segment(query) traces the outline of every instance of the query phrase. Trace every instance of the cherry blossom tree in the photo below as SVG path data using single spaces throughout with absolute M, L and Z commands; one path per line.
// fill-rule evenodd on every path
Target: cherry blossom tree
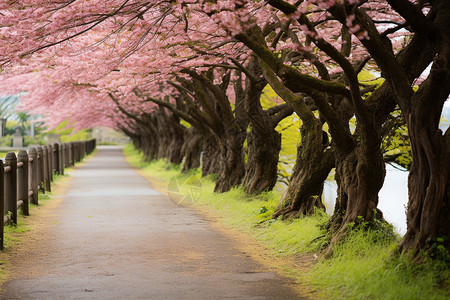
M 379 109 L 384 102 L 392 106 L 392 99 L 398 103 L 407 121 L 412 144 L 413 160 L 409 181 L 408 231 L 401 244 L 401 250 L 416 249 L 432 249 L 438 237 L 443 237 L 445 246 L 448 250 L 449 221 L 443 215 L 448 214 L 448 137 L 448 131 L 444 135 L 438 128 L 438 121 L 444 102 L 449 97 L 448 82 L 448 18 L 448 4 L 441 1 L 420 2 L 416 5 L 408 1 L 388 1 L 390 13 L 397 12 L 401 17 L 394 27 L 377 27 L 377 23 L 387 22 L 374 13 L 383 3 L 375 1 L 371 2 L 345 1 L 341 4 L 333 1 L 318 1 L 298 2 L 299 8 L 284 1 L 268 1 L 269 4 L 295 19 L 312 42 L 342 68 L 348 87 L 348 94 L 340 93 L 349 100 L 357 120 L 357 127 L 354 134 L 349 135 L 349 131 L 333 121 L 338 117 L 325 102 L 308 90 L 317 88 L 312 85 L 302 87 L 302 81 L 306 86 L 305 76 L 279 63 L 268 49 L 254 43 L 247 33 L 237 35 L 240 39 L 254 50 L 292 91 L 301 91 L 311 96 L 329 125 L 336 151 L 337 180 L 339 185 L 337 208 L 345 213 L 339 231 L 343 233 L 345 223 L 361 219 L 370 220 L 376 207 L 378 190 L 382 183 L 384 170 L 380 163 L 379 142 L 380 117 L 388 112 Z M 364 102 L 356 75 L 358 69 L 335 47 L 313 26 L 311 12 L 322 10 L 329 20 L 336 20 L 361 40 L 362 47 L 373 60 L 388 82 Z M 388 34 L 404 27 L 414 35 L 409 39 L 403 39 L 406 45 L 399 54 L 388 38 Z M 420 84 L 418 92 L 413 91 L 413 82 L 433 60 L 433 67 L 427 79 Z M 338 94 L 338 86 L 317 81 L 313 84 L 323 84 L 323 90 Z M 318 5 L 311 10 L 313 2 Z M 332 241 L 339 237 L 338 233 Z
M 398 57 L 383 41 L 373 25 L 367 21 L 367 15 L 363 10 L 347 5 L 334 7 L 330 10 L 338 19 L 342 20 L 346 11 L 353 10 L 355 17 L 355 24 L 368 33 L 368 38 L 361 41 L 373 57 L 382 71 L 396 100 L 402 111 L 406 120 L 411 141 L 411 147 L 413 159 L 409 179 L 409 197 L 407 217 L 408 228 L 400 246 L 403 251 L 414 250 L 417 254 L 419 250 L 433 250 L 438 238 L 443 238 L 442 244 L 449 250 L 449 241 L 450 223 L 448 219 L 449 207 L 449 183 L 450 131 L 442 132 L 438 127 L 440 117 L 444 103 L 448 98 L 450 93 L 450 32 L 449 28 L 450 12 L 450 3 L 446 1 L 421 1 L 416 4 L 406 1 L 393 1 L 388 1 L 392 8 L 404 18 L 414 36 L 405 51 L 405 56 L 411 52 L 416 66 L 421 66 L 432 63 L 431 71 L 424 81 L 420 83 L 417 93 L 413 88 L 413 80 L 418 78 L 421 72 L 416 70 L 407 72 L 400 64 Z
M 377 208 L 379 190 L 383 183 L 385 170 L 381 148 L 382 133 L 389 115 L 398 104 L 404 116 L 410 133 L 413 160 L 409 181 L 408 230 L 401 244 L 401 250 L 429 249 L 449 233 L 448 209 L 449 189 L 449 130 L 444 135 L 437 127 L 442 106 L 449 94 L 449 1 L 370 0 L 246 1 L 144 1 L 140 0 L 86 1 L 22 1 L 2 2 L 0 10 L 0 59 L 3 67 L 1 88 L 6 92 L 30 91 L 23 105 L 34 112 L 47 115 L 49 123 L 69 119 L 80 127 L 106 124 L 119 128 L 134 138 L 135 143 L 148 150 L 148 158 L 160 157 L 164 147 L 173 147 L 173 162 L 180 161 L 182 145 L 176 142 L 189 131 L 179 123 L 182 118 L 209 141 L 216 140 L 221 153 L 219 176 L 216 191 L 224 192 L 243 181 L 248 192 L 258 192 L 273 186 L 273 169 L 278 154 L 279 136 L 273 126 L 293 109 L 303 120 L 302 139 L 292 180 L 275 216 L 308 213 L 321 206 L 319 199 L 324 179 L 334 164 L 338 186 L 338 198 L 330 229 L 333 235 L 331 246 L 345 234 L 348 224 L 382 218 L 382 214 Z M 267 82 L 288 104 L 266 112 L 260 107 L 259 98 Z M 379 87 L 361 81 L 358 76 L 364 70 L 379 71 L 386 81 Z M 249 160 L 245 169 L 242 144 L 247 137 L 249 143 Z M 431 62 L 432 66 L 429 76 L 421 74 Z M 267 176 L 264 169 L 264 160 L 270 162 Z M 356 129 L 350 126 L 351 117 L 356 118 Z M 203 148 L 212 146 L 215 142 L 203 142 Z M 326 126 L 332 139 L 329 145 Z M 449 248 L 447 237 L 443 246 Z M 248 123 L 252 129 L 247 136 Z

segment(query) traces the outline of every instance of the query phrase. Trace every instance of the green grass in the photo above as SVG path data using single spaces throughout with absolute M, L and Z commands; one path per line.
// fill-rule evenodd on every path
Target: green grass
M 23 214 L 21 208 L 18 211 L 18 221 L 16 227 L 8 224 L 4 227 L 4 248 L 8 248 L 13 246 L 15 242 L 21 242 L 20 238 L 16 237 L 15 234 L 25 232 L 32 230 L 28 226 L 24 225 L 23 218 L 27 218 Z M 44 206 L 47 201 L 51 200 L 53 193 L 49 192 L 43 193 L 39 190 L 39 206 Z M 30 202 L 29 203 L 30 213 L 32 213 L 33 208 L 38 206 Z M 64 176 L 54 176 L 54 182 L 58 182 L 57 181 Z
M 0 253 L 0 287 L 8 278 L 8 270 L 10 267 L 10 256 L 17 244 L 21 242 L 22 237 L 21 233 L 31 231 L 33 228 L 26 224 L 26 216 L 23 215 L 20 209 L 18 211 L 18 224 L 15 226 L 6 225 L 4 228 L 4 246 L 5 250 Z M 50 200 L 51 202 L 54 195 L 56 194 L 52 192 L 46 192 L 45 194 L 39 191 L 39 206 L 45 206 Z M 66 168 L 63 175 L 53 175 L 52 189 L 54 185 L 56 183 L 65 177 L 68 177 L 73 168 Z M 30 202 L 29 204 L 30 214 L 33 214 L 33 210 L 37 207 Z M 88 156 L 88 157 L 94 154 L 96 150 L 95 151 Z
M 20 242 L 20 239 L 13 234 L 18 233 L 26 232 L 30 230 L 30 228 L 24 225 L 22 221 L 18 220 L 18 222 L 17 226 L 6 225 L 4 228 L 4 246 L 5 248 L 10 247 L 16 242 Z
M 334 250 L 334 256 L 330 259 L 323 259 L 315 266 L 310 275 L 310 282 L 321 289 L 323 295 L 337 299 L 449 299 L 448 286 L 450 273 L 447 267 L 443 262 L 435 261 L 426 261 L 420 265 L 413 264 L 407 256 L 395 255 L 398 239 L 386 236 L 372 230 L 352 230 L 344 243 L 338 244 Z M 441 289 L 437 286 L 441 284 Z
M 188 174 L 180 174 L 180 166 L 167 165 L 164 161 L 142 162 L 142 155 L 130 145 L 126 145 L 124 151 L 130 163 L 140 168 L 151 177 L 164 182 L 169 186 L 168 192 L 173 192 L 171 185 L 176 177 L 180 186 L 178 193 L 181 201 L 188 202 L 208 210 L 220 216 L 221 222 L 252 236 L 278 257 L 287 258 L 317 255 L 318 259 L 314 265 L 307 270 L 298 270 L 292 263 L 282 266 L 283 270 L 295 277 L 302 283 L 306 282 L 317 291 L 317 296 L 322 299 L 449 299 L 450 272 L 443 262 L 426 261 L 420 265 L 413 264 L 408 257 L 398 255 L 396 251 L 399 237 L 393 234 L 391 226 L 377 227 L 367 230 L 353 229 L 344 241 L 335 246 L 332 258 L 321 258 L 320 250 L 326 240 L 322 238 L 325 234 L 321 226 L 327 222 L 328 216 L 318 212 L 313 216 L 292 220 L 270 219 L 280 198 L 278 192 L 273 191 L 249 198 L 239 187 L 226 193 L 219 194 L 213 193 L 214 183 L 214 176 L 202 178 L 199 170 L 192 171 Z M 199 189 L 198 181 L 202 184 L 199 198 L 191 189 Z

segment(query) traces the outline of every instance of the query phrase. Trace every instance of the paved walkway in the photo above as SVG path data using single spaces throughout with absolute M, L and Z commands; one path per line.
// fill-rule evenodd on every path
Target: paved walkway
M 231 240 L 211 228 L 207 221 L 190 209 L 177 206 L 166 197 L 150 187 L 148 183 L 124 161 L 120 147 L 99 147 L 98 153 L 86 163 L 73 172 L 69 189 L 58 209 L 56 225 L 47 229 L 45 245 L 33 245 L 41 249 L 30 262 L 25 261 L 20 268 L 32 270 L 6 283 L 2 288 L 6 291 L 0 295 L 1 299 L 185 299 L 299 299 L 288 286 L 289 280 L 280 277 L 257 263 L 237 249 Z

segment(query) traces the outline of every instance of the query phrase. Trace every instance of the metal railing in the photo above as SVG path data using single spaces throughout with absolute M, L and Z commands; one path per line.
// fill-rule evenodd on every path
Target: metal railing
M 94 151 L 96 144 L 96 140 L 65 143 L 57 143 L 40 147 L 31 147 L 28 151 L 20 150 L 17 155 L 13 152 L 8 152 L 4 160 L 0 160 L 0 210 L 3 214 L 3 223 L 0 227 L 0 250 L 4 249 L 4 226 L 9 223 L 16 225 L 17 223 L 18 211 L 19 207 L 24 215 L 29 215 L 29 202 L 39 206 L 39 191 L 45 193 L 46 191 L 50 192 L 54 174 L 64 175 L 64 169 L 71 166 L 80 161 L 87 155 Z

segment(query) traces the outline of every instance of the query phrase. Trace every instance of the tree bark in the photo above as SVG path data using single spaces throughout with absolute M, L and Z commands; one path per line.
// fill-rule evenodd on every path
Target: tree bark
M 158 151 L 160 143 L 160 139 L 157 134 L 156 121 L 152 116 L 145 116 L 143 119 L 147 126 L 139 125 L 138 124 L 137 131 L 139 133 L 140 141 L 140 148 L 143 153 L 145 161 L 151 161 L 158 158 Z
M 413 160 L 408 180 L 409 195 L 407 215 L 407 231 L 400 244 L 400 249 L 404 252 L 412 250 L 417 257 L 419 249 L 430 251 L 432 255 L 437 255 L 435 247 L 440 244 L 449 250 L 450 220 L 449 184 L 450 172 L 450 133 L 448 129 L 445 135 L 438 129 L 430 124 L 430 115 L 416 108 L 410 116 L 410 135 Z M 443 238 L 443 242 L 438 242 L 438 238 Z
M 192 169 L 200 167 L 200 159 L 202 148 L 202 139 L 200 135 L 195 127 L 191 127 L 185 132 L 183 145 L 182 150 L 184 158 L 184 165 L 183 163 L 182 173 L 185 173 Z
M 179 124 L 179 119 L 171 117 L 167 124 L 169 128 L 170 132 L 169 136 L 171 141 L 169 147 L 169 152 L 168 161 L 173 164 L 177 165 L 181 164 L 184 156 L 182 149 L 184 144 L 184 140 L 186 128 Z
M 326 210 L 321 198 L 324 184 L 324 183 L 334 165 L 334 155 L 332 150 L 324 140 L 322 126 L 319 120 L 317 120 L 311 124 L 304 123 L 301 130 L 301 143 L 298 148 L 296 160 L 289 186 L 281 199 L 273 217 L 283 216 L 283 218 L 296 217 L 303 215 L 310 215 L 314 213 L 316 209 Z
M 276 183 L 277 179 L 277 172 L 279 156 L 279 153 L 281 149 L 281 135 L 270 127 L 269 127 L 264 136 L 259 135 L 252 129 L 247 135 L 248 156 L 245 175 L 242 183 L 247 194 L 255 194 L 272 190 Z
M 182 160 L 183 160 L 184 154 L 182 151 L 183 146 L 184 142 L 184 137 L 183 130 L 179 128 L 173 128 L 173 131 L 171 137 L 171 141 L 169 147 L 169 154 L 168 161 L 173 164 L 177 165 L 181 164 Z
M 214 155 L 215 145 L 213 141 L 205 143 L 203 157 L 208 161 L 202 166 L 203 176 L 212 172 L 211 166 L 215 167 L 217 161 L 220 162 L 219 174 L 214 191 L 219 193 L 228 191 L 233 187 L 240 184 L 245 170 L 245 164 L 243 146 L 248 125 L 242 104 L 243 100 L 243 93 L 237 89 L 234 110 L 232 107 L 226 91 L 230 82 L 230 72 L 227 72 L 222 79 L 222 83 L 217 85 L 212 79 L 213 69 L 200 74 L 193 70 L 185 69 L 181 71 L 190 75 L 194 80 L 186 85 L 194 91 L 195 99 L 200 103 L 205 112 L 198 112 L 202 115 L 208 114 L 208 121 L 210 130 L 217 140 L 217 145 L 220 150 L 220 161 L 215 159 Z M 242 91 L 242 84 L 241 80 L 237 80 L 234 87 L 240 87 Z
M 205 134 L 202 141 L 202 178 L 211 174 L 218 174 L 220 171 L 220 152 L 217 140 L 212 134 Z
M 227 192 L 233 187 L 240 185 L 245 173 L 245 158 L 243 149 L 243 145 L 246 136 L 246 132 L 241 130 L 237 124 L 236 125 L 226 129 L 226 133 L 223 135 L 218 137 L 221 157 L 220 163 L 221 165 L 221 170 L 214 189 L 214 192 L 219 193 Z
M 352 223 L 358 224 L 365 221 L 372 221 L 375 217 L 379 219 L 383 219 L 382 212 L 377 209 L 378 201 L 378 194 L 384 182 L 385 174 L 385 166 L 382 154 L 379 148 L 369 147 L 363 143 L 356 145 L 350 152 L 346 152 L 336 149 L 336 173 L 335 178 L 338 186 L 337 197 L 334 213 L 331 219 L 329 228 L 333 236 L 327 252 L 331 251 L 332 246 L 343 237 L 347 230 L 347 224 Z
M 412 163 L 408 180 L 409 195 L 407 217 L 407 231 L 400 244 L 400 249 L 405 252 L 412 250 L 415 256 L 420 260 L 419 249 L 428 252 L 433 256 L 438 255 L 436 246 L 441 245 L 449 251 L 450 219 L 449 199 L 450 157 L 450 132 L 449 128 L 444 135 L 438 126 L 443 106 L 450 92 L 450 36 L 447 32 L 448 40 L 447 48 L 435 57 L 428 79 L 422 84 L 417 92 L 413 94 L 408 107 L 401 107 L 406 116 L 410 138 L 412 158 Z
M 247 134 L 248 157 L 246 166 L 244 179 L 242 184 L 247 194 L 255 194 L 272 190 L 276 183 L 277 177 L 279 154 L 281 147 L 281 136 L 275 129 L 280 119 L 276 121 L 267 111 L 264 111 L 261 105 L 261 95 L 265 86 L 267 85 L 267 81 L 261 78 L 261 71 L 257 57 L 252 57 L 247 67 L 247 71 L 251 73 L 255 79 L 247 79 L 244 104 L 245 112 L 250 122 L 251 131 Z M 290 113 L 282 116 L 286 117 L 293 112 L 288 106 Z
M 157 159 L 168 159 L 171 140 L 163 117 L 159 111 L 155 116 L 156 120 L 157 133 L 158 139 L 158 146 Z

